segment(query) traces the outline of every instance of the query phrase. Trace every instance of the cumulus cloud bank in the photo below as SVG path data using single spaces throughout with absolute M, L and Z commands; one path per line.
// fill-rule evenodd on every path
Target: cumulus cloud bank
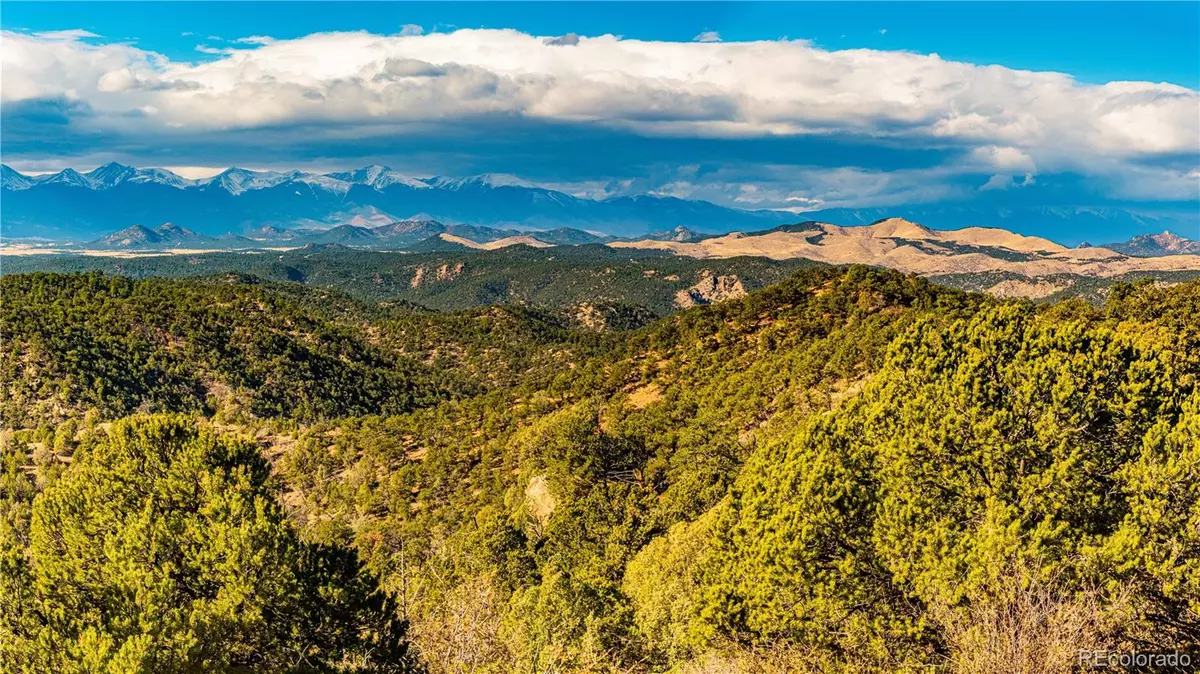
M 1189 187 L 1200 148 L 1200 92 L 1171 84 L 1142 82 L 1081 83 L 1066 75 L 948 61 L 934 55 L 860 49 L 829 52 L 804 41 L 719 42 L 715 33 L 684 43 L 629 40 L 611 36 L 535 36 L 509 30 L 467 30 L 429 34 L 408 25 L 399 34 L 323 33 L 285 41 L 252 36 L 207 63 L 176 62 L 128 44 L 100 43 L 79 30 L 37 35 L 4 33 L 2 53 L 4 84 L 0 97 L 6 105 L 45 99 L 63 100 L 80 112 L 69 123 L 94 133 L 125 135 L 240 131 L 289 125 L 366 126 L 391 135 L 406 125 L 493 118 L 590 125 L 644 136 L 713 139 L 850 136 L 884 144 L 947 147 L 961 149 L 960 166 L 983 172 L 1018 176 L 1051 170 L 1113 175 L 1126 171 L 1152 171 Z

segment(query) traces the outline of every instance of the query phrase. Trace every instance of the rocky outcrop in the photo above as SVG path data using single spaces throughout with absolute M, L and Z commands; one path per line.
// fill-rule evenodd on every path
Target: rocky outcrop
M 462 272 L 464 267 L 463 263 L 460 262 L 453 265 L 445 264 L 441 265 L 438 269 L 437 276 L 437 280 L 442 282 L 451 281 L 458 277 Z
M 1015 298 L 1040 299 L 1068 289 L 1074 284 L 1070 281 L 1055 281 L 1040 279 L 1025 281 L 1010 279 L 998 283 L 986 290 L 987 293 L 999 298 Z
M 410 287 L 414 289 L 426 284 L 436 282 L 446 282 L 451 281 L 460 276 L 465 266 L 460 262 L 452 265 L 448 264 L 442 264 L 435 270 L 427 270 L 426 265 L 419 265 L 416 269 L 413 277 L 410 282 Z
M 740 279 L 735 275 L 716 275 L 711 272 L 702 272 L 700 280 L 692 286 L 676 293 L 675 305 L 680 308 L 687 308 L 702 304 L 711 304 L 745 296 L 747 293 Z

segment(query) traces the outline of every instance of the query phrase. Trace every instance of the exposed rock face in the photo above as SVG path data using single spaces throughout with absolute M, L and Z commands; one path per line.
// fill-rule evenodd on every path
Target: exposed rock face
M 702 272 L 700 280 L 694 285 L 676 294 L 675 305 L 681 308 L 687 308 L 701 304 L 711 304 L 745 296 L 747 293 L 740 279 L 735 275 L 727 275 L 717 276 L 710 272 Z
M 987 293 L 999 298 L 1016 298 L 1037 299 L 1044 298 L 1071 287 L 1073 283 L 1069 281 L 1052 281 L 1041 279 L 1028 281 L 1012 280 L 1005 280 L 987 289 Z
M 460 262 L 452 265 L 448 264 L 442 264 L 435 270 L 427 270 L 425 265 L 420 265 L 416 268 L 415 273 L 410 282 L 410 287 L 415 289 L 422 285 L 434 282 L 446 282 L 451 281 L 460 276 L 465 266 Z
M 542 526 L 546 524 L 556 507 L 556 500 L 551 492 L 549 484 L 545 476 L 533 476 L 530 481 L 525 491 L 526 506 L 530 515 Z
M 463 263 L 460 262 L 453 265 L 445 264 L 441 265 L 438 269 L 437 278 L 438 281 L 450 281 L 455 279 L 461 274 L 464 267 Z

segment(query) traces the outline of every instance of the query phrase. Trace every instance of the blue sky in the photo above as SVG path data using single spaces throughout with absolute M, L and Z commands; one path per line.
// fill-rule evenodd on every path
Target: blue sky
M 1200 3 L 523 3 L 5 3 L 0 24 L 5 32 L 2 159 L 20 170 L 88 169 L 109 160 L 203 172 L 231 166 L 333 170 L 379 162 L 418 175 L 502 172 L 589 196 L 651 191 L 745 207 L 791 209 L 952 202 L 1196 209 L 1200 200 Z

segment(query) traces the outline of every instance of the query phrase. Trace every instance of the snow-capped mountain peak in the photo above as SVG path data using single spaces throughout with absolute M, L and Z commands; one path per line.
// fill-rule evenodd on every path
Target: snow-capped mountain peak
M 303 175 L 299 172 L 253 171 L 236 167 L 232 167 L 210 179 L 204 184 L 220 186 L 235 196 L 247 191 L 272 187 L 297 178 Z
M 354 184 L 366 185 L 370 185 L 383 173 L 391 169 L 378 165 L 372 165 L 365 167 L 348 171 L 344 171 L 325 174 L 327 177 L 338 180 Z
M 376 189 L 382 189 L 389 186 L 398 184 L 417 189 L 428 189 L 429 185 L 425 182 L 419 179 L 391 170 L 387 170 L 376 178 L 372 183 Z
M 195 185 L 196 181 L 187 179 L 180 176 L 169 170 L 160 168 L 151 168 L 147 169 L 135 169 L 134 174 L 127 178 L 126 182 L 142 184 L 147 183 L 160 184 L 181 189 L 187 187 Z
M 391 185 L 399 184 L 418 189 L 425 189 L 430 186 L 423 181 L 393 170 L 387 167 L 378 165 L 373 165 L 354 170 L 327 174 L 325 176 L 354 184 L 369 186 L 381 190 Z
M 155 183 L 181 189 L 195 185 L 196 181 L 185 179 L 166 169 L 157 168 L 139 169 L 115 162 L 114 161 L 82 174 L 72 169 L 66 169 L 57 173 L 37 176 L 27 176 L 5 165 L 3 167 L 3 188 L 11 190 L 25 190 L 35 185 L 50 184 L 65 184 L 100 191 L 110 189 L 126 182 L 138 184 Z
M 492 173 L 466 177 L 447 177 L 417 178 L 381 165 L 372 165 L 350 171 L 319 174 L 296 171 L 256 171 L 233 166 L 210 178 L 194 180 L 184 178 L 166 169 L 157 168 L 139 169 L 111 161 L 85 174 L 69 169 L 50 175 L 30 177 L 4 166 L 4 188 L 11 190 L 23 190 L 38 184 L 66 184 L 96 190 L 107 190 L 126 182 L 140 184 L 160 184 L 182 189 L 193 187 L 218 187 L 236 196 L 249 191 L 269 188 L 291 182 L 303 183 L 317 189 L 345 196 L 353 185 L 364 185 L 381 191 L 398 184 L 416 190 L 438 189 L 452 191 L 467 189 L 491 189 L 507 187 L 539 190 L 537 185 L 508 174 Z
M 363 184 L 374 185 L 379 178 L 387 173 L 392 172 L 390 168 L 379 165 L 372 165 L 355 171 L 356 177 L 361 176 L 361 179 L 354 181 Z
M 426 182 L 432 186 L 447 190 L 456 191 L 466 188 L 491 188 L 506 187 L 537 188 L 537 185 L 508 174 L 496 173 L 488 173 L 475 176 L 457 178 L 440 176 L 430 178 Z
M 112 187 L 134 176 L 138 172 L 135 168 L 114 162 L 110 162 L 95 169 L 87 173 L 86 176 L 92 183 L 96 189 L 104 189 Z
M 87 177 L 70 168 L 67 168 L 57 173 L 39 177 L 37 184 L 61 184 L 94 189 L 95 187 L 91 180 Z
M 336 178 L 330 175 L 323 175 L 305 174 L 299 174 L 292 180 L 343 196 L 348 192 L 352 184 L 350 182 Z
M 6 165 L 0 164 L 0 174 L 2 174 L 2 188 L 15 191 L 27 189 L 35 184 L 35 180 L 17 171 Z

